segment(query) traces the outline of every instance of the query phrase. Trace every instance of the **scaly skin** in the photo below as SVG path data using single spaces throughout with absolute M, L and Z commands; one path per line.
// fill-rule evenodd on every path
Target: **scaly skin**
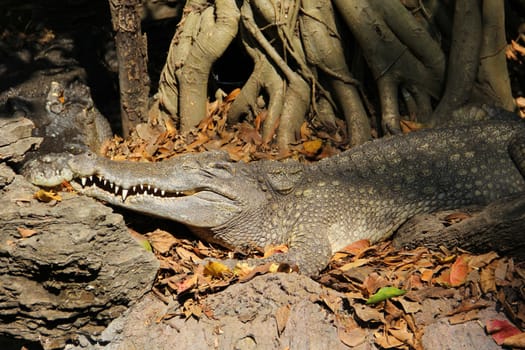
M 387 238 L 407 219 L 420 213 L 486 204 L 498 198 L 525 191 L 525 181 L 513 157 L 523 157 L 523 138 L 525 127 L 522 121 L 492 121 L 470 126 L 419 131 L 405 136 L 396 136 L 370 142 L 338 155 L 311 165 L 305 165 L 292 161 L 284 162 L 260 161 L 247 164 L 231 162 L 224 154 L 216 152 L 186 155 L 159 163 L 114 162 L 91 154 L 75 156 L 69 162 L 70 171 L 80 177 L 95 176 L 83 186 L 78 182 L 73 182 L 74 187 L 80 192 L 122 207 L 188 224 L 202 238 L 232 248 L 262 247 L 272 244 L 288 244 L 289 253 L 272 255 L 269 260 L 296 263 L 304 274 L 315 275 L 326 266 L 332 254 L 354 241 L 367 238 L 373 242 Z M 115 186 L 108 192 L 110 182 L 119 187 L 115 196 Z M 109 181 L 103 188 L 98 187 L 104 182 L 96 177 Z M 258 259 L 256 263 L 264 263 L 268 259 Z

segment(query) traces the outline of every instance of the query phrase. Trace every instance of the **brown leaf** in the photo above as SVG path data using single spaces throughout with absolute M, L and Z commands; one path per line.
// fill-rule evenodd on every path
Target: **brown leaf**
M 371 295 L 382 287 L 384 287 L 390 285 L 389 281 L 375 272 L 374 272 L 369 275 L 368 275 L 363 283 L 363 287 L 366 291 L 368 295 Z
M 496 282 L 494 273 L 495 269 L 495 264 L 492 263 L 487 266 L 481 269 L 480 274 L 480 286 L 483 293 L 495 292 L 496 290 Z
M 192 299 L 189 299 L 184 302 L 183 307 L 183 312 L 186 318 L 187 319 L 193 316 L 194 317 L 198 319 L 202 316 L 203 312 L 202 307 L 196 301 Z
M 354 255 L 358 255 L 362 252 L 370 247 L 370 241 L 366 239 L 364 239 L 352 243 L 344 247 L 341 251 L 342 252 L 346 252 Z
M 522 56 L 525 56 L 525 47 L 522 46 L 515 41 L 513 40 L 511 40 L 511 44 L 513 49 Z
M 525 97 L 517 97 L 515 100 L 516 103 L 519 108 L 525 108 Z
M 471 311 L 459 313 L 450 317 L 448 320 L 451 325 L 462 324 L 479 318 L 479 311 L 477 310 L 469 310 Z
M 354 306 L 354 310 L 356 315 L 361 321 L 366 322 L 385 322 L 384 317 L 382 313 L 376 309 L 370 306 L 361 304 L 355 304 Z
M 341 307 L 342 303 L 342 298 L 334 294 L 330 293 L 324 293 L 319 296 L 319 297 L 322 302 L 329 308 L 332 313 L 337 314 Z
M 443 286 L 450 286 L 450 269 L 445 269 L 447 270 L 442 271 L 442 273 L 437 277 L 432 280 L 433 283 L 436 283 Z
M 485 254 L 479 255 L 471 256 L 468 262 L 468 264 L 470 268 L 478 269 L 483 267 L 490 263 L 495 259 L 499 257 L 497 253 L 492 251 Z
M 508 268 L 508 264 L 505 259 L 500 259 L 495 261 L 496 265 L 496 270 L 495 268 L 494 274 L 495 280 L 497 285 L 505 285 L 506 283 L 505 281 L 507 273 Z
M 381 347 L 385 349 L 402 349 L 404 344 L 399 340 L 395 337 L 388 334 L 386 334 L 381 331 L 378 331 L 374 333 L 375 338 L 375 342 Z
M 185 260 L 193 262 L 198 262 L 202 260 L 202 259 L 198 257 L 195 253 L 183 247 L 179 246 L 178 245 L 175 249 L 175 250 L 177 254 L 180 258 L 181 260 Z
M 401 119 L 400 122 L 401 129 L 403 133 L 407 133 L 419 130 L 425 128 L 424 124 L 407 120 L 403 119 Z
M 241 91 L 241 89 L 239 88 L 237 88 L 232 91 L 224 98 L 224 102 L 233 102 L 237 96 L 238 96 Z
M 473 310 L 481 309 L 485 308 L 489 306 L 488 302 L 482 300 L 478 301 L 473 301 L 469 299 L 465 299 L 467 300 L 463 300 L 462 304 L 457 308 L 451 312 L 447 314 L 449 316 L 454 315 L 460 313 L 467 312 Z
M 424 268 L 426 269 L 420 269 L 421 276 L 421 280 L 425 282 L 429 282 L 432 280 L 433 274 L 433 270 Z
M 363 258 L 361 259 L 357 259 L 338 268 L 338 270 L 345 272 L 346 271 L 350 270 L 350 269 L 362 266 L 367 264 L 373 259 L 365 258 L 367 259 Z
M 239 138 L 244 142 L 248 143 L 252 143 L 256 145 L 261 145 L 262 143 L 262 137 L 257 129 L 255 128 L 251 125 L 245 122 L 242 122 L 239 127 L 238 134 Z
M 367 332 L 363 329 L 358 327 L 347 331 L 344 327 L 338 327 L 338 336 L 340 341 L 344 344 L 350 347 L 356 347 L 362 344 L 366 341 L 367 336 Z
M 238 276 L 241 283 L 245 283 L 255 277 L 255 276 L 264 274 L 269 272 L 272 263 L 265 264 L 256 266 L 252 266 L 245 262 L 241 262 L 236 264 L 233 271 L 234 275 Z
M 21 227 L 17 227 L 17 230 L 21 237 L 24 238 L 28 238 L 36 234 L 38 234 L 38 231 L 26 228 Z
M 407 329 L 407 325 L 405 321 L 400 319 L 397 323 L 395 327 L 388 328 L 388 332 L 393 336 L 404 344 L 408 344 L 412 346 L 413 346 L 414 342 L 414 334 Z
M 195 287 L 196 284 L 198 280 L 198 276 L 196 275 L 191 275 L 189 277 L 172 283 L 170 279 L 167 282 L 173 290 L 175 290 L 177 294 L 180 294 L 190 290 Z
M 266 258 L 271 256 L 275 254 L 280 254 L 287 253 L 289 248 L 288 247 L 286 244 L 281 244 L 283 245 L 269 245 L 264 248 L 264 254 L 263 258 Z
M 399 308 L 389 299 L 387 299 L 385 303 L 385 307 L 384 309 L 386 313 L 394 319 L 395 319 L 399 318 L 403 316 L 403 310 Z
M 150 243 L 154 250 L 160 253 L 160 254 L 164 254 L 168 253 L 172 246 L 177 243 L 177 239 L 171 234 L 162 230 L 158 229 L 154 231 L 146 234 Z
M 290 312 L 290 305 L 286 304 L 288 305 L 284 305 L 277 309 L 276 314 L 275 312 L 275 317 L 277 325 L 277 328 L 279 336 L 280 336 L 285 329 L 287 323 L 289 318 Z
M 322 140 L 318 139 L 313 140 L 307 141 L 303 143 L 303 149 L 306 155 L 312 157 L 316 155 L 319 151 L 321 148 L 323 144 Z
M 516 334 L 512 336 L 508 337 L 503 341 L 503 345 L 505 346 L 512 347 L 525 348 L 525 333 L 521 332 L 523 333 Z
M 421 310 L 422 308 L 421 304 L 418 302 L 413 302 L 409 301 L 404 298 L 399 298 L 398 301 L 401 305 L 403 309 L 405 312 L 410 314 L 415 313 Z

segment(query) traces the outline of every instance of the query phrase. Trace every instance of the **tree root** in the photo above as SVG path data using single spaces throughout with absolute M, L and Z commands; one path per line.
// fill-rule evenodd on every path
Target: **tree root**
M 159 106 L 158 111 L 166 114 L 173 119 L 177 120 L 181 131 L 188 131 L 206 117 L 206 107 L 208 80 L 212 65 L 224 52 L 236 35 L 238 30 L 239 14 L 238 8 L 233 0 L 217 0 L 214 7 L 204 7 L 207 2 L 199 0 L 189 0 L 185 8 L 186 16 L 183 20 L 171 43 L 166 64 L 161 74 L 157 99 Z
M 275 143 L 285 154 L 290 144 L 296 143 L 304 120 L 320 120 L 331 128 L 336 127 L 333 116 L 345 118 L 350 145 L 365 143 L 371 136 L 375 121 L 374 108 L 368 101 L 366 94 L 370 93 L 369 71 L 376 85 L 381 109 L 382 133 L 399 133 L 401 114 L 432 126 L 447 122 L 455 109 L 468 102 L 492 102 L 510 110 L 514 108 L 505 62 L 504 8 L 501 1 L 487 0 L 481 5 L 475 0 L 457 1 L 454 9 L 441 0 L 415 1 L 411 2 L 371 0 L 339 1 L 243 0 L 241 8 L 232 0 L 217 0 L 211 8 L 205 0 L 188 0 L 184 16 L 173 39 L 154 103 L 150 110 L 151 124 L 157 119 L 173 119 L 181 131 L 186 131 L 198 124 L 206 115 L 207 87 L 212 64 L 238 35 L 254 64 L 254 69 L 229 109 L 228 122 L 235 123 L 243 118 L 263 120 L 262 137 L 264 146 Z M 354 64 L 364 57 L 370 71 Z

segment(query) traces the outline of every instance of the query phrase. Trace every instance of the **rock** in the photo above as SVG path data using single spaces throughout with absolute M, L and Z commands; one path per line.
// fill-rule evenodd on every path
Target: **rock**
M 437 320 L 426 327 L 425 332 L 422 338 L 422 344 L 424 349 L 457 349 L 461 348 L 465 349 L 488 350 L 500 350 L 501 346 L 497 345 L 485 332 L 484 326 L 488 320 L 495 319 L 508 319 L 502 314 L 497 312 L 494 307 L 489 307 L 488 309 L 480 310 L 476 320 L 458 324 L 450 324 L 448 318 Z
M 246 283 L 233 285 L 221 292 L 208 296 L 205 302 L 206 309 L 211 311 L 213 316 L 208 317 L 203 314 L 200 319 L 175 317 L 158 323 L 162 316 L 179 308 L 180 304 L 168 307 L 153 295 L 149 295 L 114 322 L 98 337 L 84 338 L 83 345 L 71 346 L 67 350 L 94 349 L 151 349 L 170 348 L 202 350 L 211 349 L 349 349 L 339 339 L 334 315 L 321 301 L 321 296 L 342 297 L 342 294 L 323 287 L 308 277 L 296 274 L 277 273 L 260 276 Z M 290 310 L 287 316 L 282 317 L 283 327 L 279 331 L 277 315 L 282 308 Z M 365 343 L 354 349 L 374 349 L 372 344 Z
M 33 128 L 35 127 L 32 121 L 24 117 L 18 116 L 19 117 L 7 118 L 0 118 L 0 160 L 5 160 L 20 161 L 28 150 L 38 146 L 41 142 L 43 138 L 37 137 L 33 137 L 31 136 Z
M 16 175 L 4 164 L 0 164 L 0 200 L 2 204 L 2 215 L 0 219 L 0 328 L 0 335 L 7 335 L 14 338 L 40 342 L 45 349 L 63 348 L 67 341 L 75 341 L 79 334 L 96 334 L 101 332 L 109 322 L 120 315 L 150 289 L 157 272 L 159 265 L 153 254 L 144 250 L 129 234 L 122 217 L 103 205 L 89 198 L 65 193 L 61 202 L 40 203 L 32 195 L 39 189 L 27 183 L 21 176 Z

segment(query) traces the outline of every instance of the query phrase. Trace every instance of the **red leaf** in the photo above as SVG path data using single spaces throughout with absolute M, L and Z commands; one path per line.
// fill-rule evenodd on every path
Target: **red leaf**
M 521 333 L 521 331 L 513 325 L 507 320 L 488 320 L 486 326 L 487 332 L 490 334 L 498 345 L 502 345 L 505 339 L 514 335 Z

